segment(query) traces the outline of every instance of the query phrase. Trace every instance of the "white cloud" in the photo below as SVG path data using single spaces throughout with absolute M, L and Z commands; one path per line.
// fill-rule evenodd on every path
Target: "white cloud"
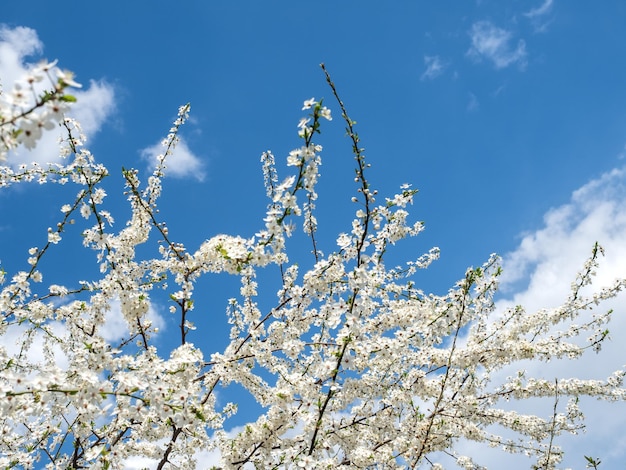
M 177 144 L 171 155 L 168 156 L 165 163 L 166 166 L 165 175 L 177 178 L 193 178 L 199 181 L 203 181 L 206 176 L 201 158 L 195 155 L 189 148 L 185 141 L 181 138 Z M 154 145 L 141 150 L 141 157 L 148 162 L 151 169 L 155 168 L 157 161 L 157 156 L 163 153 L 165 149 L 160 142 Z
M 617 275 L 621 271 L 621 276 L 626 276 L 626 267 L 618 261 L 626 259 L 626 179 L 626 167 L 615 169 L 588 183 L 573 193 L 570 202 L 559 207 L 551 209 L 544 217 L 544 225 L 541 229 L 525 235 L 517 249 L 506 256 L 505 282 L 511 284 L 531 271 L 530 283 L 537 284 L 550 281 L 550 271 L 553 277 L 558 274 L 569 273 L 571 279 L 589 253 L 596 240 L 606 249 L 607 257 L 603 262 L 605 269 L 597 273 L 602 276 L 601 281 L 608 281 L 608 277 Z M 562 282 L 562 289 L 569 288 L 569 283 L 565 278 Z
M 602 259 L 594 282 L 595 290 L 611 285 L 613 280 L 626 277 L 626 167 L 612 170 L 573 192 L 570 202 L 547 212 L 542 228 L 524 236 L 516 249 L 503 257 L 503 294 L 507 297 L 497 301 L 497 311 L 516 305 L 523 305 L 529 313 L 544 307 L 555 307 L 562 304 L 568 295 L 571 283 L 589 255 L 596 240 L 605 248 L 606 256 Z M 561 436 L 556 443 L 564 449 L 565 459 L 560 468 L 584 468 L 586 455 L 602 460 L 602 468 L 621 468 L 626 457 L 626 402 L 610 403 L 582 397 L 581 408 L 586 417 L 587 432 L 577 436 Z M 600 307 L 599 313 L 614 308 L 613 320 L 608 324 L 611 340 L 605 343 L 599 355 L 592 352 L 575 361 L 523 362 L 500 372 L 494 383 L 524 368 L 529 376 L 550 379 L 572 377 L 587 379 L 606 379 L 610 374 L 626 365 L 623 343 L 626 338 L 626 293 L 619 297 Z M 514 456 L 471 443 L 464 443 L 461 450 L 468 455 L 477 457 L 477 462 L 489 468 L 506 468 L 510 470 L 527 470 L 532 462 L 523 456 Z M 515 410 L 549 417 L 554 401 L 544 399 L 540 406 L 539 401 L 511 402 Z M 577 324 L 590 317 L 590 312 L 583 314 Z M 564 406 L 567 400 L 563 397 L 559 406 Z
M 445 65 L 438 56 L 424 56 L 424 62 L 426 69 L 420 78 L 422 81 L 427 79 L 431 80 L 442 74 L 445 67 Z
M 523 15 L 529 18 L 534 18 L 545 15 L 550 12 L 553 4 L 553 0 L 545 0 L 543 4 L 536 8 L 532 9 Z
M 473 24 L 469 34 L 471 39 L 472 46 L 467 53 L 468 56 L 478 61 L 486 59 L 492 62 L 497 69 L 504 68 L 516 64 L 523 69 L 526 65 L 526 48 L 524 40 L 520 39 L 515 47 L 511 45 L 513 37 L 512 32 L 497 27 L 488 21 L 480 21 Z
M 3 25 L 0 28 L 0 77 L 3 89 L 10 89 L 15 81 L 16 81 L 27 72 L 24 62 L 25 58 L 41 52 L 43 48 L 43 44 L 39 40 L 35 31 L 26 27 L 17 27 L 12 29 Z
M 95 135 L 100 129 L 105 121 L 113 112 L 115 108 L 113 87 L 105 82 L 90 80 L 88 87 L 72 93 L 77 97 L 77 102 L 70 114 L 79 121 L 85 134 L 89 137 Z
M 553 4 L 553 0 L 545 0 L 541 5 L 528 11 L 523 15 L 530 20 L 533 25 L 536 32 L 545 32 L 550 22 L 549 20 L 546 20 L 546 16 L 551 12 Z
M 0 79 L 4 90 L 9 90 L 35 66 L 43 49 L 43 44 L 39 39 L 35 30 L 25 27 L 10 28 L 6 26 L 0 26 Z M 114 110 L 114 90 L 108 83 L 91 81 L 88 86 L 73 93 L 79 101 L 72 106 L 71 116 L 76 118 L 81 122 L 84 131 L 89 138 L 94 136 Z M 35 161 L 39 163 L 51 163 L 60 161 L 57 141 L 61 133 L 59 129 L 45 131 L 36 148 L 29 150 L 21 146 L 10 153 L 7 161 L 14 166 Z M 42 88 L 49 84 L 41 84 Z

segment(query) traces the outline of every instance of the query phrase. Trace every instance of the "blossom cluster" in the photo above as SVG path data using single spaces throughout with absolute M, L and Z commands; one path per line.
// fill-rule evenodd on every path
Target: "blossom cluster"
M 355 217 L 336 238 L 336 245 L 317 249 L 315 208 L 322 146 L 315 142 L 323 120 L 331 120 L 330 110 L 314 99 L 306 100 L 302 109 L 311 113 L 297 125 L 302 143 L 286 157 L 293 174 L 280 181 L 274 155 L 269 150 L 260 156 L 269 206 L 255 236 L 215 235 L 191 250 L 172 238 L 157 209 L 167 162 L 190 109 L 182 106 L 145 188 L 136 169 L 123 170 L 130 215 L 120 230 L 103 204 L 107 194 L 102 182 L 108 172 L 72 133 L 77 128 L 62 115 L 70 100 L 63 90 L 75 85 L 68 74 L 50 75 L 54 64 L 46 64 L 25 81 L 37 82 L 37 73 L 56 77 L 54 88 L 28 105 L 16 91 L 0 104 L 3 152 L 20 144 L 35 145 L 39 129 L 53 122 L 65 122 L 69 138 L 62 143 L 70 161 L 63 165 L 0 170 L 0 187 L 35 179 L 76 184 L 79 189 L 75 199 L 61 206 L 60 223 L 46 233 L 46 243 L 27 252 L 28 270 L 0 275 L 0 337 L 19 336 L 19 348 L 0 345 L 0 468 L 123 468 L 130 458 L 140 456 L 153 462 L 156 468 L 196 468 L 198 451 L 218 451 L 222 468 L 419 468 L 441 452 L 453 457 L 460 468 L 479 468 L 480 457 L 459 454 L 457 445 L 465 439 L 534 457 L 541 468 L 554 468 L 563 456 L 554 442 L 561 433 L 579 431 L 581 415 L 575 399 L 551 416 L 539 417 L 516 411 L 504 403 L 527 399 L 591 396 L 609 400 L 626 399 L 623 370 L 602 381 L 564 377 L 552 382 L 521 373 L 494 384 L 495 372 L 523 360 L 575 359 L 601 347 L 611 313 L 601 311 L 578 324 L 581 314 L 616 296 L 626 285 L 624 278 L 592 294 L 587 293 L 602 252 L 597 245 L 560 307 L 532 313 L 520 307 L 494 313 L 494 299 L 501 270 L 495 255 L 482 266 L 471 269 L 444 295 L 427 294 L 415 286 L 414 275 L 439 257 L 437 247 L 407 260 L 402 266 L 387 267 L 386 256 L 399 242 L 422 233 L 423 223 L 410 221 L 409 209 L 417 192 L 408 185 L 380 203 L 367 178 L 368 164 L 349 116 L 329 79 L 345 120 L 356 163 Z M 65 241 L 62 235 L 74 213 L 91 225 L 82 231 L 83 245 L 95 252 L 100 275 L 72 286 L 52 284 L 42 291 L 45 274 L 40 271 L 41 259 Z M 207 274 L 237 276 L 241 282 L 239 297 L 223 300 L 231 329 L 226 348 L 213 348 L 191 321 L 197 282 Z M 220 404 L 217 393 L 233 384 L 241 386 L 265 410 L 234 435 L 225 426 L 237 407 L 237 403 Z M 149 311 L 166 295 L 179 326 L 178 347 L 162 349 Z M 289 240 L 299 217 L 313 248 L 309 265 L 293 262 L 287 254 L 299 248 Z M 111 340 L 102 328 L 114 308 L 119 308 L 126 330 L 124 339 Z M 157 246 L 153 256 L 140 256 L 142 243 Z M 510 431 L 515 437 L 493 431 L 500 428 Z M 42 357 L 32 351 L 41 346 Z
M 28 149 L 33 149 L 42 135 L 44 130 L 49 130 L 62 123 L 69 104 L 75 101 L 75 97 L 67 93 L 68 88 L 79 88 L 80 84 L 75 82 L 71 73 L 58 69 L 55 62 L 43 62 L 30 70 L 28 75 L 14 85 L 13 90 L 0 92 L 0 161 L 4 161 L 8 151 L 21 144 Z

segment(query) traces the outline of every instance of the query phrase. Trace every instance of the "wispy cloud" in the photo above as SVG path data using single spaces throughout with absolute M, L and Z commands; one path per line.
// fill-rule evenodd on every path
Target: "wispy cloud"
M 476 95 L 470 92 L 469 94 L 469 98 L 468 103 L 466 108 L 468 112 L 471 112 L 476 111 L 480 108 L 480 103 Z
M 545 0 L 540 6 L 534 8 L 523 14 L 525 17 L 529 18 L 532 23 L 534 27 L 536 32 L 542 32 L 546 31 L 548 24 L 549 26 L 550 21 L 546 19 L 546 15 L 547 15 L 551 12 L 553 4 L 553 0 Z
M 165 175 L 177 178 L 192 178 L 202 182 L 206 175 L 202 159 L 194 154 L 183 139 L 181 138 L 172 153 L 167 158 L 165 164 L 166 166 Z M 157 163 L 157 156 L 164 152 L 164 148 L 160 142 L 144 149 L 140 152 L 142 159 L 147 161 L 151 169 L 155 168 Z
M 512 45 L 513 36 L 510 31 L 497 27 L 488 21 L 480 21 L 473 24 L 469 33 L 471 40 L 471 46 L 467 53 L 468 56 L 478 61 L 485 59 L 491 62 L 498 69 L 504 68 L 516 64 L 523 69 L 526 65 L 526 59 L 527 55 L 525 43 L 523 39 L 518 40 L 517 45 Z
M 626 158 L 626 143 L 623 147 L 622 151 L 618 153 L 617 158 L 620 160 L 622 160 Z
M 543 16 L 550 12 L 553 4 L 553 0 L 545 0 L 543 4 L 523 14 L 525 16 L 530 18 L 534 18 L 538 17 Z
M 0 28 L 0 74 L 3 89 L 8 91 L 36 65 L 43 50 L 43 45 L 34 29 L 23 27 L 10 28 L 3 25 Z M 78 99 L 77 103 L 73 105 L 70 115 L 80 121 L 86 134 L 93 137 L 99 130 L 113 112 L 115 108 L 113 88 L 105 82 L 91 81 L 88 86 L 73 93 Z M 31 151 L 21 146 L 10 153 L 7 161 L 13 166 L 32 162 L 45 163 L 57 162 L 60 160 L 57 141 L 60 134 L 59 129 L 45 131 L 36 148 Z
M 442 74 L 445 67 L 445 65 L 442 61 L 439 56 L 424 56 L 424 62 L 426 69 L 420 78 L 422 81 L 427 79 L 431 80 Z

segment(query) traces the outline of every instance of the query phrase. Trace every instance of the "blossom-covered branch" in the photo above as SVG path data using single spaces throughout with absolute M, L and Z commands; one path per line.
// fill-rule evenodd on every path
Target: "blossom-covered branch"
M 0 346 L 0 468 L 121 468 L 135 455 L 149 460 L 154 468 L 196 468 L 198 451 L 217 451 L 223 468 L 441 468 L 436 456 L 447 454 L 462 468 L 480 468 L 480 455 L 463 455 L 460 444 L 468 440 L 533 457 L 538 468 L 555 468 L 562 457 L 557 440 L 562 433 L 579 431 L 583 423 L 577 397 L 624 400 L 623 369 L 601 381 L 558 376 L 555 381 L 531 376 L 522 370 L 503 380 L 497 373 L 524 360 L 574 359 L 600 351 L 612 312 L 601 307 L 626 287 L 623 278 L 606 287 L 590 289 L 603 250 L 597 244 L 559 307 L 529 313 L 521 306 L 496 312 L 494 299 L 502 269 L 494 254 L 482 266 L 470 268 L 446 294 L 436 295 L 419 290 L 415 274 L 439 258 L 438 248 L 405 257 L 404 265 L 387 266 L 388 254 L 424 229 L 422 222 L 412 222 L 409 208 L 418 192 L 407 184 L 381 202 L 373 188 L 360 139 L 327 69 L 322 70 L 341 111 L 356 164 L 355 217 L 337 230 L 334 244 L 321 247 L 315 215 L 322 147 L 317 141 L 323 124 L 331 119 L 331 110 L 314 97 L 304 102 L 298 133 L 300 144 L 286 157 L 291 174 L 281 179 L 272 153 L 266 150 L 261 157 L 268 206 L 253 237 L 218 234 L 191 250 L 170 234 L 157 209 L 168 161 L 190 109 L 182 105 L 153 172 L 143 184 L 137 169 L 122 170 L 130 214 L 118 230 L 114 217 L 105 207 L 107 170 L 86 148 L 77 123 L 64 116 L 73 99 L 64 91 L 77 83 L 48 63 L 26 78 L 27 85 L 49 76 L 52 90 L 38 95 L 30 85 L 19 87 L 0 103 L 2 156 L 18 145 L 35 146 L 40 129 L 59 122 L 67 132 L 60 151 L 67 159 L 64 164 L 0 168 L 0 189 L 34 180 L 77 185 L 76 197 L 62 203 L 58 224 L 39 234 L 39 242 L 25 254 L 25 269 L 14 273 L 2 272 L 0 336 L 19 339 L 19 347 Z M 198 281 L 210 274 L 237 277 L 241 285 L 238 297 L 222 299 L 231 331 L 224 348 L 216 348 L 192 322 Z M 74 214 L 91 226 L 80 227 L 83 247 L 92 251 L 97 273 L 72 285 L 45 284 L 44 261 L 57 246 L 68 242 Z M 237 383 L 263 410 L 236 433 L 228 429 L 228 420 L 237 410 L 238 403 L 222 403 L 217 394 Z M 177 346 L 164 347 L 150 316 L 151 309 L 167 303 L 178 320 Z M 515 403 L 537 397 L 552 404 L 552 413 L 542 418 L 516 410 Z M 299 250 L 310 251 L 291 239 L 298 217 L 312 244 L 312 256 L 291 256 Z M 103 328 L 115 308 L 125 324 L 125 336 L 112 339 Z

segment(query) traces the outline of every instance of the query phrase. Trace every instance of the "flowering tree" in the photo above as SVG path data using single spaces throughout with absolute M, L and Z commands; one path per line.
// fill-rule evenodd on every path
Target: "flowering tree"
M 218 234 L 191 250 L 172 238 L 157 209 L 168 157 L 175 149 L 179 129 L 187 117 L 190 105 L 181 106 L 154 172 L 144 185 L 135 169 L 123 170 L 131 215 L 121 229 L 115 229 L 112 215 L 103 208 L 105 169 L 85 147 L 78 123 L 65 116 L 74 98 L 67 91 L 79 85 L 53 64 L 42 64 L 11 91 L 0 96 L 0 136 L 3 158 L 18 145 L 34 147 L 43 130 L 60 123 L 65 133 L 60 150 L 64 163 L 0 168 L 0 187 L 5 188 L 31 180 L 78 186 L 76 198 L 62 205 L 58 225 L 48 230 L 46 243 L 28 251 L 28 269 L 11 274 L 2 271 L 0 336 L 19 337 L 19 347 L 0 346 L 0 468 L 122 468 L 132 456 L 144 456 L 156 468 L 196 468 L 198 450 L 219 450 L 222 468 L 442 468 L 435 460 L 439 454 L 449 454 L 460 468 L 480 468 L 480 458 L 458 452 L 458 443 L 467 439 L 534 457 L 535 468 L 552 469 L 563 457 L 556 443 L 559 435 L 582 427 L 576 398 L 585 395 L 611 400 L 624 399 L 623 370 L 601 382 L 567 377 L 549 381 L 519 373 L 498 382 L 495 372 L 524 360 L 575 359 L 602 346 L 611 312 L 600 311 L 578 324 L 580 314 L 619 294 L 626 279 L 600 290 L 588 290 L 602 250 L 597 244 L 560 307 L 528 313 L 521 306 L 502 312 L 493 311 L 500 267 L 495 255 L 479 268 L 470 268 L 445 296 L 422 292 L 412 278 L 439 256 L 437 248 L 396 268 L 385 265 L 387 252 L 403 239 L 421 233 L 422 223 L 410 223 L 407 209 L 417 191 L 406 185 L 395 195 L 379 203 L 366 175 L 368 166 L 358 136 L 329 75 L 324 71 L 346 126 L 355 159 L 358 209 L 347 233 L 337 234 L 336 245 L 323 254 L 316 236 L 315 202 L 321 146 L 314 142 L 324 120 L 331 120 L 331 111 L 315 99 L 305 101 L 303 109 L 309 114 L 298 125 L 301 144 L 286 159 L 294 174 L 279 180 L 272 152 L 260 156 L 269 208 L 254 238 Z M 190 320 L 197 281 L 212 272 L 240 278 L 240 297 L 223 301 L 231 328 L 228 346 L 219 352 L 193 345 L 202 341 Z M 94 251 L 101 275 L 71 286 L 45 285 L 40 263 L 70 229 L 73 217 L 91 222 L 82 232 L 84 246 Z M 220 404 L 215 395 L 236 382 L 265 410 L 236 433 L 228 432 L 224 424 L 237 409 L 237 403 Z M 151 304 L 168 298 L 171 313 L 178 318 L 178 346 L 161 351 L 149 313 Z M 289 238 L 299 220 L 311 243 L 310 264 L 303 268 L 288 259 Z M 554 404 L 554 413 L 546 418 L 517 412 L 510 403 L 538 396 Z M 112 309 L 120 307 L 128 332 L 123 340 L 108 340 L 102 330 Z M 257 274 L 263 267 L 275 273 L 276 284 L 257 284 Z M 147 243 L 159 249 L 153 257 L 140 257 L 137 247 Z M 268 289 L 277 293 L 271 308 L 261 307 L 261 293 L 266 304 Z M 35 344 L 40 344 L 43 356 L 31 354 Z M 570 398 L 564 409 L 557 406 L 561 398 Z

